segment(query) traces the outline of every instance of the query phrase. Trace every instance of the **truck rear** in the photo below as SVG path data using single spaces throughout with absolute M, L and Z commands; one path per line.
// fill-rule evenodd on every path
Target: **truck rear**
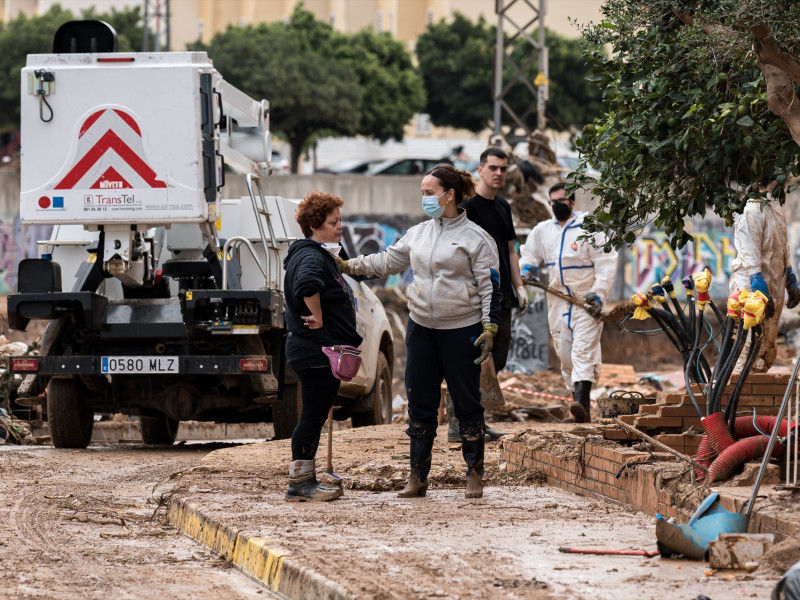
M 281 256 L 293 239 L 294 203 L 262 195 L 260 179 L 269 169 L 269 104 L 251 99 L 222 79 L 204 52 L 126 53 L 96 51 L 106 36 L 99 22 L 77 22 L 58 30 L 55 54 L 29 56 L 22 74 L 22 140 L 20 215 L 23 225 L 53 225 L 53 236 L 42 245 L 40 258 L 22 260 L 18 273 L 18 292 L 8 297 L 9 326 L 24 330 L 32 318 L 48 320 L 39 356 L 13 359 L 10 369 L 25 376 L 17 394 L 24 401 L 44 401 L 54 446 L 80 449 L 90 442 L 95 413 L 123 412 L 140 416 L 144 443 L 173 443 L 180 420 L 273 421 L 276 437 L 288 437 L 297 422 L 300 403 L 299 387 L 290 370 L 279 395 L 278 373 L 284 328 Z M 227 237 L 221 237 L 225 165 L 247 176 L 249 197 L 230 202 Z M 226 143 L 226 134 L 237 126 L 261 132 L 265 163 L 254 162 Z M 360 398 L 372 394 L 377 375 L 365 372 Z M 391 332 L 383 346 L 391 354 Z M 242 223 L 255 226 L 253 231 L 242 232 Z

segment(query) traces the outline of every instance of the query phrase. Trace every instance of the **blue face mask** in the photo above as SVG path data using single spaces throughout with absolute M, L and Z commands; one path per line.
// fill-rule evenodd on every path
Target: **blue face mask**
M 439 218 L 443 213 L 445 206 L 439 206 L 439 198 L 447 192 L 444 192 L 437 196 L 422 196 L 422 208 L 427 214 L 434 218 Z

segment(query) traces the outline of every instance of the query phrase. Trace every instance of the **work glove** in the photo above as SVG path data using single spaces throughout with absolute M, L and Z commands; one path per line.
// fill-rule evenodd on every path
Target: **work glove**
M 524 286 L 518 286 L 516 289 L 516 293 L 518 304 L 518 316 L 522 316 L 526 314 L 529 306 L 529 301 L 528 297 L 527 292 Z
M 800 303 L 800 286 L 798 286 L 798 282 L 791 266 L 787 267 L 786 288 L 788 295 L 788 301 L 786 304 L 787 308 L 792 309 Z
M 494 324 L 488 323 L 483 325 L 483 333 L 478 337 L 474 343 L 474 347 L 480 347 L 481 351 L 481 355 L 476 359 L 474 360 L 474 364 L 478 365 L 484 362 L 488 357 L 493 345 L 493 340 L 498 330 L 498 326 Z
M 521 274 L 523 278 L 534 281 L 540 281 L 539 271 L 539 267 L 534 265 L 525 265 L 522 269 Z
M 589 313 L 593 316 L 597 318 L 600 314 L 602 309 L 603 304 L 601 299 L 595 292 L 591 292 L 585 295 L 584 302 L 589 306 L 587 309 Z
M 348 261 L 342 259 L 338 257 L 335 257 L 335 261 L 338 268 L 341 273 L 346 274 L 350 274 L 350 270 L 349 268 Z
M 750 276 L 751 291 L 755 292 L 756 291 L 760 292 L 768 299 L 766 310 L 767 318 L 771 318 L 774 314 L 775 309 L 774 302 L 770 294 L 766 283 L 761 272 L 758 272 Z

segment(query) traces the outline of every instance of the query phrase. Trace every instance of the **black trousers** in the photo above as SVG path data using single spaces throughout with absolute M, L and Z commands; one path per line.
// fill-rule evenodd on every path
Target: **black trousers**
M 409 319 L 406 334 L 407 358 L 405 376 L 405 383 L 409 407 L 409 426 L 407 430 L 409 437 L 423 439 L 433 439 L 436 435 L 442 380 L 446 381 L 453 402 L 455 415 L 459 419 L 462 432 L 469 436 L 483 435 L 484 423 L 484 409 L 480 402 L 480 366 L 473 363 L 480 355 L 480 349 L 474 346 L 474 342 L 483 330 L 481 323 L 458 329 L 432 329 L 424 327 Z
M 515 306 L 509 305 L 508 306 L 502 305 L 500 314 L 501 322 L 493 341 L 492 353 L 493 363 L 497 372 L 500 372 L 506 365 L 511 343 L 511 332 L 512 312 Z
M 339 388 L 341 382 L 333 376 L 329 364 L 321 367 L 313 367 L 299 370 L 295 370 L 301 382 L 302 408 L 300 417 L 297 425 L 293 432 L 291 444 L 292 452 L 292 460 L 309 460 L 315 458 L 321 435 L 321 431 L 327 419 L 328 413 L 337 396 Z

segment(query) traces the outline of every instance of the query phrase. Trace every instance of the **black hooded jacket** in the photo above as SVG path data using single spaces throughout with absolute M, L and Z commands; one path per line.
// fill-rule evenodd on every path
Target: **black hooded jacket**
M 284 287 L 287 310 L 286 315 L 287 327 L 292 336 L 286 341 L 286 360 L 296 369 L 327 365 L 329 359 L 321 352 L 321 347 L 338 344 L 359 346 L 362 340 L 356 329 L 356 303 L 352 290 L 339 271 L 334 259 L 322 245 L 310 239 L 300 239 L 291 244 L 284 262 L 285 273 Z M 312 330 L 306 327 L 302 318 L 311 314 L 303 299 L 316 293 L 320 293 L 323 322 L 323 328 Z M 301 338 L 303 342 L 294 341 L 294 337 Z

